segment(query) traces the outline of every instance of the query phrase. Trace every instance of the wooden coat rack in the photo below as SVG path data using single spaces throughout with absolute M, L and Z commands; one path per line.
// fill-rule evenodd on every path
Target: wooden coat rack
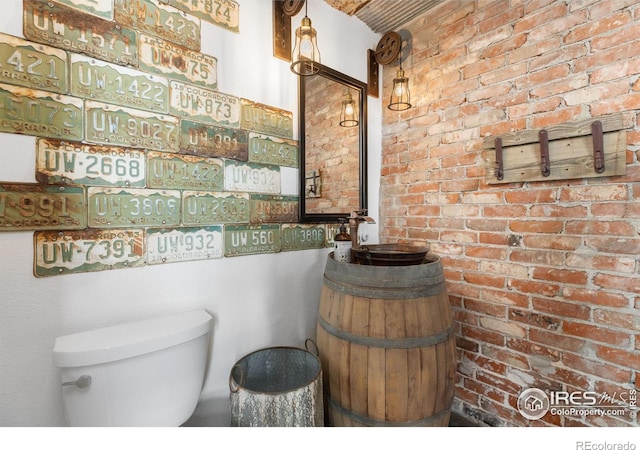
M 626 134 L 622 114 L 614 114 L 595 119 L 590 119 L 568 124 L 558 125 L 537 131 L 529 130 L 506 134 L 498 137 L 491 137 L 484 140 L 483 148 L 487 150 L 486 157 L 487 168 L 486 181 L 491 184 L 584 178 L 619 175 L 624 175 L 626 170 Z

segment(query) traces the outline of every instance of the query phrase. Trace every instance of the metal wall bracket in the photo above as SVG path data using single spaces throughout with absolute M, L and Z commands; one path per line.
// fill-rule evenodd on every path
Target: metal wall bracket
M 495 162 L 495 176 L 498 180 L 502 180 L 504 177 L 504 167 L 503 163 L 502 144 L 502 138 L 495 138 L 495 155 L 496 153 Z
M 604 150 L 603 135 L 603 131 L 602 122 L 598 121 L 594 121 L 591 126 L 593 141 L 593 149 L 594 165 L 594 169 L 596 173 L 602 173 L 605 171 Z
M 541 172 L 544 177 L 548 177 L 551 173 L 550 169 L 549 146 L 548 134 L 547 130 L 543 129 L 539 133 L 540 148 L 541 164 Z

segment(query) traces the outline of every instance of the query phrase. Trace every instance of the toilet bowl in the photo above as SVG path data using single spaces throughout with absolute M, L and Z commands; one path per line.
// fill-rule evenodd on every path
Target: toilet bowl
M 198 402 L 203 385 L 207 362 L 212 317 L 203 309 L 78 333 L 57 338 L 53 350 L 53 363 L 60 370 L 64 408 L 70 426 L 180 426 L 191 416 Z

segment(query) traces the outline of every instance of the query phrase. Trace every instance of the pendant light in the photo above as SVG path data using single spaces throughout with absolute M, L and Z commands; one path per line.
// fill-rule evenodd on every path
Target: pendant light
M 359 125 L 357 107 L 352 97 L 350 90 L 345 93 L 342 103 L 340 119 L 339 125 L 343 127 L 353 127 Z
M 393 86 L 391 94 L 390 102 L 388 106 L 389 109 L 397 111 L 402 111 L 411 108 L 409 85 L 409 80 L 405 75 L 403 68 L 402 70 L 401 58 L 399 58 L 399 69 L 396 76 L 393 80 Z
M 320 69 L 320 55 L 316 40 L 317 32 L 312 26 L 311 21 L 307 15 L 307 0 L 305 3 L 305 15 L 301 22 L 301 25 L 295 31 L 296 38 L 292 55 L 291 71 L 300 76 L 308 76 L 318 73 Z

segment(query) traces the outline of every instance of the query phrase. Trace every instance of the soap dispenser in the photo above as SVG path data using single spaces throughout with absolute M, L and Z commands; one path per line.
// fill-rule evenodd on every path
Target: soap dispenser
M 345 262 L 351 262 L 351 248 L 352 244 L 351 237 L 348 233 L 346 229 L 346 219 L 339 219 L 340 223 L 340 229 L 338 234 L 334 238 L 335 246 L 334 257 L 336 261 Z

